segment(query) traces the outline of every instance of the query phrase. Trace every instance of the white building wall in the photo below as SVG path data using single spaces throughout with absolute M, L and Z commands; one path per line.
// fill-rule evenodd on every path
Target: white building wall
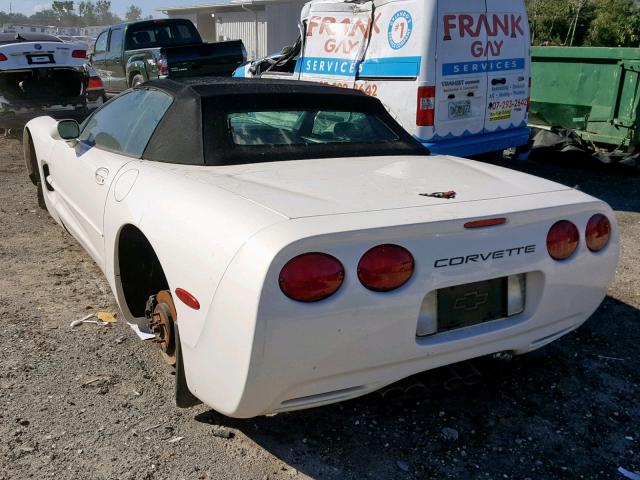
M 214 12 L 209 11 L 205 11 L 207 12 L 197 14 L 197 21 L 196 25 L 201 36 L 205 42 L 215 42 L 217 39 L 215 28 L 215 19 L 210 16 Z
M 178 13 L 172 14 L 170 11 L 167 17 L 171 18 L 186 19 L 191 21 L 198 29 L 198 14 L 196 13 Z
M 284 46 L 293 45 L 296 41 L 299 35 L 299 31 L 298 24 L 302 7 L 307 0 L 296 3 L 294 2 L 290 3 L 270 4 L 266 5 L 267 27 L 267 54 L 269 54 L 281 51 Z
M 299 35 L 298 25 L 301 9 L 308 0 L 290 0 L 282 2 L 274 0 L 262 5 L 255 5 L 247 4 L 245 8 L 237 5 L 228 4 L 224 5 L 205 5 L 185 11 L 167 11 L 169 18 L 186 18 L 195 24 L 203 39 L 208 42 L 241 39 L 247 51 L 248 59 L 255 59 L 280 51 L 285 46 L 294 44 Z M 256 35 L 256 14 L 258 22 Z
M 266 56 L 267 52 L 267 26 L 265 9 L 250 11 L 219 11 L 215 13 L 216 32 L 218 41 L 227 40 L 241 39 L 243 42 L 247 51 L 248 59 L 254 59 Z M 256 26 L 256 17 L 257 19 L 257 29 Z

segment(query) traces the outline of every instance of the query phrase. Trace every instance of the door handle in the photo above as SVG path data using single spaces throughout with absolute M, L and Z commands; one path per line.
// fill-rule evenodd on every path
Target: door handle
M 496 85 L 506 85 L 507 81 L 507 79 L 505 78 L 494 78 L 491 83 L 495 86 Z
M 96 182 L 100 185 L 104 185 L 108 177 L 109 173 L 108 169 L 104 168 L 101 167 L 96 170 L 95 174 L 95 178 Z

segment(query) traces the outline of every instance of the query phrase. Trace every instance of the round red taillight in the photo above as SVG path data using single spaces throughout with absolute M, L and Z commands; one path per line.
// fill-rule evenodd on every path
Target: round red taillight
M 343 283 L 345 273 L 344 268 L 339 260 L 327 254 L 319 253 L 308 253 L 296 257 L 291 260 L 282 268 L 279 278 L 279 284 L 282 291 L 287 297 L 300 302 L 316 302 L 327 298 L 336 293 Z
M 363 255 L 358 265 L 358 276 L 360 281 L 367 289 L 379 292 L 387 292 L 399 288 L 408 282 L 412 276 L 415 268 L 415 262 L 411 253 L 406 249 L 400 246 L 394 245 L 381 245 L 371 249 Z
M 548 233 L 547 240 L 547 248 L 550 256 L 556 260 L 560 261 L 565 260 L 572 256 L 575 252 L 578 246 L 580 237 L 578 229 L 572 222 L 564 220 L 556 223 L 552 226 Z
M 589 221 L 586 228 L 586 234 L 585 236 L 587 245 L 590 251 L 595 252 L 601 251 L 603 249 L 607 246 L 610 240 L 611 232 L 611 223 L 605 215 L 599 214 L 595 214 Z

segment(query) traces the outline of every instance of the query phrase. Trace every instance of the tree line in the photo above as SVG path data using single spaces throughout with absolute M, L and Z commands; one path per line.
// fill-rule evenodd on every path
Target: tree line
M 48 26 L 74 27 L 112 25 L 124 21 L 111 11 L 111 0 L 84 0 L 79 2 L 69 1 L 53 1 L 50 8 L 41 10 L 29 16 L 23 14 L 0 11 L 0 24 L 12 23 L 17 24 L 28 24 Z M 128 21 L 142 20 L 142 9 L 135 5 L 131 5 L 126 12 L 124 20 Z
M 640 2 L 636 0 L 526 0 L 532 35 L 533 45 L 599 46 L 612 47 L 640 47 Z

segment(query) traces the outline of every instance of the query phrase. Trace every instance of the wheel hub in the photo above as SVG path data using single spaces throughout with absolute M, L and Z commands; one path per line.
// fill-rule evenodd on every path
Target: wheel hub
M 172 366 L 176 364 L 176 353 L 175 328 L 176 312 L 174 304 L 169 291 L 161 291 L 155 298 L 156 303 L 151 314 L 149 325 L 155 335 L 153 342 L 159 345 L 165 362 Z

